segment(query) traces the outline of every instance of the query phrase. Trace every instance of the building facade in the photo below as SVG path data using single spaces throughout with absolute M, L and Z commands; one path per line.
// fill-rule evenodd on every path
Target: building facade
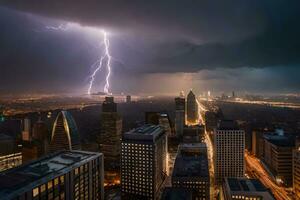
M 163 183 L 167 175 L 167 138 L 164 129 L 156 125 L 145 125 L 143 126 L 123 134 L 122 140 L 121 163 L 121 185 L 122 199 L 156 199 L 161 191 Z
M 181 144 L 178 149 L 178 153 L 176 158 L 173 172 L 172 177 L 172 188 L 182 188 L 188 190 L 194 194 L 195 199 L 201 199 L 206 200 L 210 199 L 210 178 L 209 173 L 207 152 L 207 148 L 205 143 L 195 143 L 191 144 Z
M 293 167 L 293 150 L 295 147 L 295 142 L 293 138 L 291 137 L 287 137 L 283 135 L 265 135 L 264 138 L 264 154 L 263 159 L 262 159 L 265 165 L 275 178 L 278 184 L 282 184 L 286 186 L 291 186 L 293 181 L 292 171 Z
M 186 108 L 185 104 L 186 102 L 184 97 L 176 97 L 175 100 L 175 127 L 176 137 L 178 138 L 182 137 L 183 133 L 183 128 L 185 124 L 185 108 Z
M 52 152 L 64 150 L 79 150 L 80 148 L 80 138 L 78 130 L 75 121 L 72 116 L 68 111 L 63 111 L 59 112 L 53 126 L 51 137 L 51 141 L 49 147 L 49 151 Z
M 258 179 L 235 178 L 225 178 L 222 185 L 222 192 L 221 194 L 222 198 L 220 199 L 229 200 L 275 200 L 274 196 L 270 192 Z
M 217 183 L 221 183 L 223 178 L 228 177 L 244 177 L 245 167 L 244 155 L 245 147 L 245 135 L 244 131 L 239 129 L 234 121 L 230 120 L 222 120 L 218 125 L 218 127 L 215 132 L 214 137 L 214 162 L 215 176 Z
M 190 124 L 196 124 L 198 121 L 198 105 L 197 103 L 195 94 L 191 91 L 190 91 L 187 97 L 187 123 Z
M 297 198 L 300 199 L 300 149 L 296 149 L 295 151 L 294 149 L 293 156 L 293 190 Z
M 21 149 L 17 147 L 15 140 L 10 136 L 4 134 L 0 134 L 0 172 L 12 168 L 16 167 L 22 164 L 22 154 Z
M 103 174 L 103 154 L 90 152 L 78 151 L 62 151 L 51 154 L 28 164 L 23 165 L 17 168 L 8 170 L 0 174 L 0 195 L 2 199 L 14 199 L 18 200 L 25 199 L 29 200 L 42 199 L 63 199 L 67 200 L 84 199 L 92 200 L 97 199 L 104 199 Z

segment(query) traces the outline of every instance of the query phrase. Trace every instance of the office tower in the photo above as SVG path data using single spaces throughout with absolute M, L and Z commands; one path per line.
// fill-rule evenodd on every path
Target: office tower
M 78 130 L 75 122 L 71 114 L 67 111 L 62 111 L 60 112 L 59 112 L 53 126 L 50 144 L 49 147 L 49 151 L 52 152 L 63 150 L 79 150 L 80 148 L 80 139 Z
M 221 183 L 222 179 L 226 177 L 243 177 L 245 170 L 244 158 L 245 144 L 245 135 L 244 131 L 239 129 L 235 121 L 229 120 L 223 120 L 219 123 L 214 136 L 214 164 L 215 176 L 217 183 Z
M 227 178 L 223 181 L 222 188 L 221 199 L 228 200 L 242 200 L 246 199 L 251 200 L 275 200 L 274 196 L 270 192 L 258 179 L 235 178 L 234 178 Z
M 159 125 L 164 128 L 165 132 L 168 138 L 169 137 L 173 137 L 175 136 L 171 126 L 171 122 L 168 114 L 164 112 L 145 112 L 145 124 Z
M 0 134 L 0 172 L 11 168 L 16 167 L 22 164 L 22 156 L 21 149 L 18 148 L 15 142 L 14 138 L 13 138 L 10 136 L 4 134 Z
M 279 184 L 283 184 L 287 186 L 291 186 L 292 184 L 292 164 L 293 150 L 295 147 L 295 138 L 293 137 L 289 137 L 284 135 L 272 134 L 266 134 L 264 137 L 264 151 L 263 159 L 262 159 L 265 165 L 276 179 L 276 180 Z
M 117 105 L 114 101 L 114 97 L 106 97 L 102 105 L 101 122 L 101 131 L 97 138 L 99 146 L 100 152 L 104 154 L 105 162 L 105 180 L 107 184 L 119 183 L 119 164 L 121 144 L 122 124 L 122 120 L 121 116 L 117 112 Z
M 198 106 L 196 100 L 196 98 L 193 92 L 191 91 L 190 91 L 187 97 L 187 123 L 192 124 L 196 124 L 198 120 Z
M 263 153 L 263 149 L 260 148 L 262 141 L 263 143 L 263 138 L 264 132 L 260 130 L 253 130 L 252 133 L 252 151 L 253 155 L 257 156 L 256 157 L 260 158 L 260 155 Z
M 25 141 L 30 141 L 31 139 L 31 120 L 29 118 L 25 118 L 24 120 L 23 118 L 23 125 L 22 136 L 22 140 Z
M 205 126 L 207 132 L 211 132 L 214 131 L 214 130 L 217 126 L 218 120 L 216 112 L 212 111 L 206 111 L 204 116 Z
M 174 137 L 175 135 L 173 131 L 172 130 L 171 126 L 171 122 L 168 114 L 166 113 L 160 113 L 159 121 L 159 125 L 163 127 L 168 138 L 169 137 Z
M 131 97 L 132 96 L 128 95 L 126 97 L 126 103 L 131 103 Z
M 46 154 L 48 150 L 48 130 L 47 126 L 44 122 L 39 119 L 34 125 L 32 131 L 32 139 L 29 141 L 23 141 L 22 144 L 22 162 L 25 163 L 29 161 L 34 160 Z
M 176 97 L 175 100 L 175 127 L 176 135 L 178 138 L 182 137 L 183 133 L 183 128 L 185 124 L 185 98 L 183 97 Z
M 41 158 L 33 162 L 21 166 L 17 168 L 8 170 L 0 174 L 0 196 L 4 199 L 63 199 L 67 200 L 80 199 L 104 199 L 103 166 L 103 154 L 99 153 L 80 151 L 61 151 Z
M 196 197 L 199 199 L 206 199 L 206 200 L 210 198 L 210 180 L 209 173 L 207 152 L 207 148 L 205 143 L 194 143 L 192 144 L 180 144 L 178 150 L 178 154 L 176 158 L 173 172 L 172 177 L 172 187 L 177 188 L 183 188 L 187 189 L 191 191 L 196 191 Z
M 183 135 L 182 139 L 183 143 L 200 143 L 204 141 L 204 126 L 202 125 L 193 125 L 189 126 L 185 126 L 183 130 Z
M 300 199 L 300 149 L 298 146 L 297 149 L 294 150 L 293 155 L 293 191 L 295 194 L 297 199 Z
M 117 103 L 114 102 L 114 97 L 112 96 L 106 96 L 105 99 L 102 104 L 102 112 L 113 112 L 113 113 L 117 112 Z
M 167 172 L 167 138 L 163 128 L 156 125 L 145 125 L 143 126 L 123 134 L 122 139 L 121 164 L 121 185 L 122 199 L 157 199 L 158 195 Z

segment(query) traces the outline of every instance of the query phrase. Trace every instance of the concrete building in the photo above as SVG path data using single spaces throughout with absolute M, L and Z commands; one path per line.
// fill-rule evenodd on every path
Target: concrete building
M 297 199 L 300 199 L 300 150 L 299 148 L 295 150 L 294 149 L 293 156 L 293 191 L 295 194 Z
M 104 154 L 105 164 L 105 184 L 111 185 L 112 184 L 118 184 L 120 181 L 120 156 L 121 144 L 122 124 L 122 120 L 121 116 L 117 113 L 117 103 L 114 102 L 114 97 L 105 97 L 105 100 L 102 105 L 101 122 L 101 131 L 97 137 L 97 142 L 99 145 L 100 152 Z
M 293 150 L 295 147 L 295 142 L 294 137 L 287 137 L 289 136 L 274 134 L 276 135 L 265 135 L 264 138 L 264 154 L 263 159 L 262 159 L 265 165 L 268 169 L 273 175 L 275 179 L 278 184 L 282 184 L 286 186 L 291 186 L 293 181 L 292 174 L 292 170 Z
M 164 129 L 156 125 L 145 125 L 143 126 L 123 134 L 122 140 L 121 163 L 121 185 L 122 199 L 157 199 L 160 195 L 163 183 L 167 175 L 167 137 L 164 131 Z
M 209 173 L 207 152 L 207 148 L 205 143 L 196 143 L 192 144 L 180 144 L 178 150 L 178 154 L 176 158 L 173 172 L 172 177 L 172 188 L 183 188 L 195 193 L 195 198 L 198 199 L 206 199 L 204 200 L 210 199 L 210 180 Z
M 177 138 L 181 138 L 183 134 L 183 128 L 185 124 L 185 107 L 186 109 L 185 102 L 185 98 L 183 97 L 176 97 L 175 100 L 175 130 Z
M 19 167 L 5 171 L 0 174 L 0 193 L 1 199 L 25 199 L 29 200 L 38 199 L 63 199 L 67 200 L 80 199 L 87 199 L 91 200 L 96 199 L 104 199 L 103 174 L 103 155 L 99 153 L 86 152 L 82 151 L 62 151 L 51 154 L 28 164 L 23 165 Z
M 38 158 L 44 155 L 48 152 L 49 143 L 48 142 L 48 130 L 47 126 L 43 121 L 39 120 L 34 124 L 32 131 L 32 139 L 29 141 L 23 141 L 22 144 L 22 162 L 25 163 Z
M 13 137 L 9 136 L 5 134 L 0 134 L 0 172 L 12 168 L 16 167 L 22 164 L 22 156 L 21 149 L 18 148 Z
M 132 99 L 131 101 L 131 97 L 132 96 L 128 95 L 126 97 L 126 103 L 131 103 Z
M 235 121 L 229 120 L 222 120 L 218 125 L 218 127 L 215 132 L 214 137 L 214 165 L 216 182 L 221 183 L 223 178 L 228 177 L 244 177 L 245 167 L 244 155 L 245 147 L 245 135 L 244 131 L 239 129 Z
M 185 126 L 183 130 L 183 135 L 182 139 L 183 143 L 199 143 L 203 142 L 204 138 L 204 126 L 202 125 L 192 125 L 190 126 Z
M 190 91 L 187 97 L 187 123 L 190 124 L 196 124 L 198 121 L 198 105 L 196 99 L 196 97 L 192 91 Z
M 25 118 L 24 120 L 23 118 L 22 125 L 22 140 L 25 141 L 30 141 L 31 139 L 32 132 L 31 127 L 31 120 L 29 118 Z
M 275 200 L 275 199 L 271 192 L 257 179 L 236 178 L 225 178 L 222 185 L 221 199 L 228 200 Z

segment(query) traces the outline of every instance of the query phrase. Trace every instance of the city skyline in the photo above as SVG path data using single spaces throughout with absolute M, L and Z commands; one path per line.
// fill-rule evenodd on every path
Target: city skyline
M 299 2 L 283 1 L 274 2 L 254 1 L 220 3 L 215 1 L 189 2 L 152 2 L 151 4 L 137 1 L 130 4 L 119 2 L 95 2 L 83 3 L 77 2 L 67 3 L 62 1 L 54 5 L 49 1 L 38 3 L 31 1 L 25 3 L 4 1 L 0 5 L 2 30 L 0 34 L 2 55 L 0 63 L 0 94 L 53 93 L 86 94 L 88 88 L 91 74 L 95 68 L 91 67 L 100 56 L 102 36 L 101 30 L 105 30 L 108 34 L 112 58 L 111 93 L 148 94 L 174 94 L 181 90 L 188 91 L 191 87 L 196 91 L 211 91 L 217 93 L 236 91 L 240 93 L 261 93 L 265 94 L 292 93 L 299 93 L 300 82 L 297 76 L 299 72 L 299 44 L 297 36 L 300 31 L 297 25 Z M 103 92 L 107 72 L 104 67 L 95 78 L 95 86 L 93 92 Z

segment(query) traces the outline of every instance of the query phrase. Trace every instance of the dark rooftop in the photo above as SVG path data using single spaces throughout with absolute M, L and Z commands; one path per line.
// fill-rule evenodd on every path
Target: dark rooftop
M 192 198 L 192 191 L 188 191 L 190 190 L 184 188 L 180 188 L 166 187 L 163 192 L 161 200 L 191 200 Z
M 237 121 L 231 120 L 221 120 L 218 124 L 218 130 L 239 130 L 239 128 L 236 122 Z
M 239 178 L 241 179 L 235 178 L 228 178 L 228 183 L 231 191 L 265 191 L 267 190 L 263 184 L 257 179 L 249 179 Z
M 63 151 L 48 155 L 37 160 L 29 163 L 0 173 L 0 196 L 4 198 L 8 195 L 12 195 L 11 193 L 16 191 L 21 190 L 25 187 L 29 187 L 29 188 L 37 183 L 45 182 L 63 174 L 69 171 L 74 168 L 79 166 L 93 158 L 94 158 L 100 155 L 100 153 L 89 152 L 81 151 Z

